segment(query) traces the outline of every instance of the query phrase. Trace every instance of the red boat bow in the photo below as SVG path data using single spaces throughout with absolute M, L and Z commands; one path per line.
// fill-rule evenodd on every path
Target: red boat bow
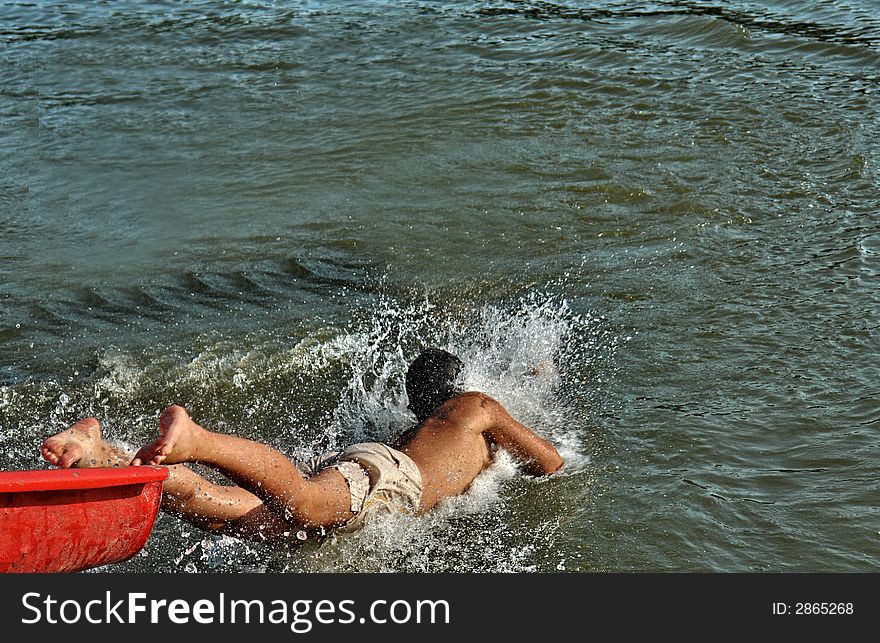
M 168 476 L 168 468 L 143 466 L 94 469 L 60 469 L 0 472 L 0 572 L 70 572 L 125 560 L 137 553 L 147 541 L 155 521 L 161 499 L 162 483 Z

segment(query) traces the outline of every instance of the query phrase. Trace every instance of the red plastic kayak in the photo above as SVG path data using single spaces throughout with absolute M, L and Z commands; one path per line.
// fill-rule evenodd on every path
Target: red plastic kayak
M 169 475 L 166 467 L 143 466 L 93 469 L 59 469 L 0 472 L 0 573 L 73 572 L 100 565 L 124 561 L 138 552 L 146 543 L 156 518 L 161 498 L 162 483 Z

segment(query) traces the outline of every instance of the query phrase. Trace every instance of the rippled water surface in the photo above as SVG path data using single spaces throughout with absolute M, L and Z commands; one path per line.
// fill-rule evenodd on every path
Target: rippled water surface
M 294 456 L 360 439 L 385 439 L 409 424 L 401 382 L 406 363 L 425 345 L 442 345 L 466 358 L 468 386 L 488 391 L 560 447 L 569 466 L 546 481 L 521 477 L 504 457 L 466 494 L 428 517 L 377 523 L 356 535 L 298 549 L 257 545 L 209 536 L 163 515 L 143 554 L 115 569 L 161 571 L 876 571 L 880 562 L 880 448 L 880 330 L 880 8 L 874 0 L 674 1 L 652 2 L 0 2 L 0 469 L 35 468 L 41 439 L 86 414 L 100 417 L 110 438 L 130 448 L 153 436 L 161 407 L 181 402 L 206 426 L 269 442 Z M 559 367 L 534 378 L 524 373 L 551 358 Z

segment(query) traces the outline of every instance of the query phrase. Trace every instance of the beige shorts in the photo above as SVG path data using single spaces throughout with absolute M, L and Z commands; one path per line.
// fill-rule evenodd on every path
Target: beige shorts
M 344 532 L 351 532 L 361 528 L 366 520 L 378 515 L 396 513 L 415 514 L 419 509 L 422 490 L 422 480 L 417 465 L 405 454 L 382 443 L 363 443 L 350 446 L 338 453 L 328 453 L 298 466 L 307 475 L 313 475 L 324 468 L 335 467 L 347 480 L 351 498 L 351 511 L 356 515 L 338 530 Z

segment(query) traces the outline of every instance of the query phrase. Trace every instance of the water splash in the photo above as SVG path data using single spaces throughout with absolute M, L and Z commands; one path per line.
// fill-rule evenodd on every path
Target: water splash
M 590 462 L 584 450 L 583 422 L 577 421 L 559 395 L 560 384 L 571 362 L 580 366 L 600 344 L 582 340 L 602 333 L 591 329 L 599 321 L 590 315 L 575 315 L 566 299 L 533 293 L 512 303 L 457 309 L 454 315 L 442 315 L 440 307 L 425 299 L 404 307 L 382 306 L 368 329 L 358 336 L 360 350 L 352 352 L 351 375 L 327 432 L 340 443 L 355 440 L 387 440 L 413 424 L 415 418 L 406 410 L 407 400 L 403 382 L 407 365 L 423 347 L 437 346 L 458 355 L 466 364 L 461 378 L 466 389 L 484 391 L 501 401 L 512 414 L 561 445 L 569 473 L 581 470 Z M 372 522 L 356 534 L 332 539 L 309 556 L 290 559 L 284 569 L 372 571 L 529 571 L 565 565 L 559 546 L 559 515 L 525 501 L 534 516 L 525 521 L 506 501 L 514 481 L 528 488 L 543 483 L 533 480 L 523 482 L 511 457 L 500 451 L 493 466 L 483 473 L 464 495 L 444 501 L 426 517 L 393 516 Z
M 193 530 L 168 516 L 157 524 L 158 537 L 147 543 L 148 556 L 125 563 L 132 569 L 187 571 L 261 570 L 378 571 L 524 571 L 555 568 L 563 562 L 560 516 L 571 511 L 580 494 L 554 494 L 549 486 L 576 479 L 582 485 L 589 462 L 589 420 L 579 402 L 589 395 L 583 369 L 607 359 L 614 345 L 602 320 L 586 312 L 575 313 L 564 296 L 538 293 L 491 304 L 445 303 L 426 295 L 406 300 L 380 292 L 369 316 L 346 327 L 321 327 L 294 341 L 269 335 L 210 342 L 190 355 L 158 349 L 153 354 L 130 354 L 111 348 L 96 356 L 93 369 L 72 382 L 32 382 L 0 390 L 0 445 L 13 463 L 28 469 L 38 464 L 37 447 L 49 431 L 62 428 L 86 414 L 101 417 L 109 440 L 130 450 L 154 434 L 158 411 L 167 404 L 183 401 L 203 424 L 270 443 L 292 456 L 304 456 L 363 440 L 390 440 L 414 423 L 403 384 L 407 365 L 425 347 L 436 346 L 457 354 L 466 363 L 461 380 L 466 389 L 484 391 L 504 404 L 514 416 L 557 444 L 567 463 L 564 472 L 546 481 L 518 477 L 516 463 L 503 452 L 463 496 L 445 501 L 427 516 L 415 519 L 399 516 L 373 522 L 357 534 L 332 538 L 320 546 L 288 547 L 258 546 L 234 539 L 200 535 L 198 541 L 183 535 Z
M 460 357 L 464 363 L 462 382 L 464 389 L 482 391 L 498 399 L 514 416 L 562 444 L 567 456 L 579 458 L 577 426 L 559 395 L 560 384 L 570 363 L 582 368 L 601 348 L 597 335 L 608 331 L 599 328 L 599 319 L 587 313 L 575 315 L 565 298 L 546 294 L 532 293 L 513 302 L 467 308 L 459 305 L 452 314 L 426 298 L 406 306 L 380 305 L 369 329 L 351 338 L 360 347 L 350 354 L 350 377 L 328 428 L 328 438 L 337 445 L 358 440 L 390 440 L 414 423 L 414 418 L 408 410 L 404 381 L 407 366 L 422 349 L 432 346 L 442 348 Z

